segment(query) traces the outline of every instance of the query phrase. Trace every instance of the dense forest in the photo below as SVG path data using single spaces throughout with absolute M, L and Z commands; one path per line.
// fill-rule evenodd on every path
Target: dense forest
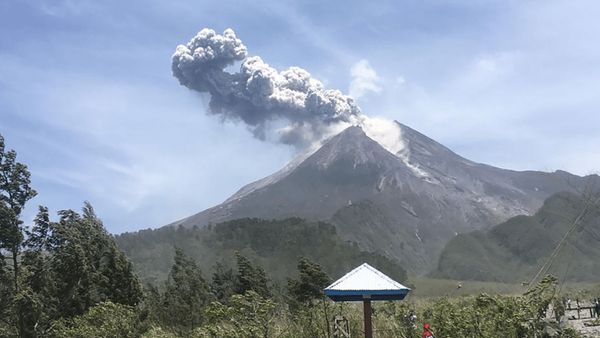
M 298 218 L 292 218 L 281 220 L 263 220 L 246 218 L 209 226 L 204 228 L 165 227 L 154 230 L 147 230 L 119 235 L 115 238 L 119 246 L 132 261 L 144 283 L 159 284 L 166 280 L 173 261 L 176 247 L 195 260 L 203 271 L 211 273 L 218 267 L 230 268 L 234 266 L 237 252 L 242 254 L 263 267 L 275 284 L 285 284 L 287 278 L 296 274 L 296 264 L 301 257 L 307 258 L 321 265 L 326 273 L 336 279 L 357 266 L 365 262 L 377 267 L 396 280 L 403 282 L 407 279 L 406 271 L 397 262 L 379 254 L 360 250 L 356 244 L 344 241 L 333 225 L 321 222 L 311 222 Z
M 89 203 L 85 202 L 81 212 L 62 210 L 55 220 L 42 205 L 33 224 L 24 224 L 20 216 L 26 203 L 36 195 L 27 166 L 16 161 L 16 152 L 6 149 L 0 135 L 0 337 L 134 337 L 157 338 L 182 337 L 332 337 L 331 319 L 340 314 L 349 320 L 349 329 L 353 337 L 362 335 L 361 309 L 352 304 L 334 304 L 324 297 L 322 289 L 332 281 L 328 271 L 338 274 L 356 261 L 367 260 L 386 269 L 396 267 L 393 262 L 357 250 L 350 244 L 338 241 L 333 227 L 320 223 L 308 224 L 295 218 L 279 222 L 247 219 L 223 224 L 204 231 L 197 229 L 174 229 L 150 231 L 145 238 L 156 246 L 168 237 L 167 246 L 158 250 L 174 250 L 167 260 L 169 267 L 164 277 L 148 278 L 153 283 L 142 283 L 132 264 L 105 228 Z M 481 296 L 456 299 L 441 298 L 425 301 L 388 302 L 375 305 L 374 320 L 375 332 L 378 337 L 420 337 L 418 327 L 424 322 L 430 323 L 439 337 L 541 337 L 549 331 L 545 311 L 551 303 L 559 316 L 563 302 L 559 297 L 557 279 L 547 277 L 522 296 Z M 215 241 L 211 249 L 219 247 L 231 250 L 231 261 L 216 261 L 210 273 L 206 273 L 198 262 L 187 254 L 207 241 Z M 289 264 L 294 257 L 293 269 L 268 268 L 277 275 L 271 276 L 264 265 Z M 134 234 L 118 238 L 124 248 L 130 251 L 138 244 L 125 241 Z M 576 337 L 574 330 L 555 327 L 561 337 Z M 327 268 L 312 260 L 321 254 L 332 254 L 332 261 L 321 261 Z M 353 258 L 337 270 L 335 261 L 342 260 L 346 255 Z M 314 242 L 323 237 L 323 243 L 314 243 L 303 252 L 304 241 Z M 284 260 L 264 260 L 270 256 L 281 256 Z M 405 280 L 405 272 L 400 268 L 398 277 Z M 236 250 L 242 243 L 248 250 Z

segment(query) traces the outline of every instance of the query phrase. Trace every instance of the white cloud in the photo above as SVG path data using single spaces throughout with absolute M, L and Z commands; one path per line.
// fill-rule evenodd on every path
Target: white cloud
M 520 65 L 519 63 L 522 56 L 517 52 L 502 51 L 492 54 L 481 55 L 476 57 L 470 62 L 462 72 L 457 74 L 457 78 L 448 85 L 453 89 L 465 93 L 474 93 L 488 90 L 491 86 L 502 85 L 505 81 L 510 80 L 512 76 L 516 75 L 516 70 Z
M 375 71 L 366 59 L 362 59 L 356 63 L 351 67 L 351 75 L 352 79 L 349 90 L 349 94 L 356 99 L 360 98 L 370 92 L 377 93 L 381 92 L 382 88 L 380 85 L 381 80 Z

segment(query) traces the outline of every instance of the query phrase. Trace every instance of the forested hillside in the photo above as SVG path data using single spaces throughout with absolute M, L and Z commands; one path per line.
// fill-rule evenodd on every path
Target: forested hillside
M 219 263 L 227 268 L 233 266 L 236 251 L 240 253 L 262 266 L 275 282 L 283 282 L 295 273 L 297 261 L 301 257 L 306 257 L 320 264 L 331 277 L 338 277 L 365 261 L 377 267 L 397 280 L 402 282 L 406 280 L 406 272 L 398 263 L 378 254 L 361 251 L 356 244 L 343 241 L 334 226 L 323 222 L 310 222 L 297 218 L 270 221 L 246 218 L 209 226 L 205 228 L 164 227 L 156 230 L 144 230 L 134 233 L 128 233 L 117 236 L 116 240 L 119 246 L 132 261 L 137 271 L 145 282 L 156 284 L 165 280 L 172 264 L 176 246 L 181 249 L 186 255 L 196 260 L 201 269 L 208 273 L 214 271 L 215 264 Z
M 447 278 L 512 282 L 529 280 L 546 262 L 561 240 L 566 237 L 561 249 L 557 254 L 547 272 L 566 280 L 581 281 L 597 281 L 600 277 L 600 211 L 597 193 L 589 193 L 584 196 L 566 192 L 557 194 L 546 200 L 542 208 L 534 216 L 518 216 L 494 227 L 489 232 L 479 231 L 458 235 L 448 243 L 441 255 L 435 276 Z M 572 231 L 565 237 L 569 229 Z

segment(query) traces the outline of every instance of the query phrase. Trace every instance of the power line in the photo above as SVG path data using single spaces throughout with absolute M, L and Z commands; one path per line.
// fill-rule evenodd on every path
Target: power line
M 567 231 L 558 243 L 551 254 L 546 261 L 531 280 L 528 285 L 528 290 L 530 290 L 533 284 L 541 274 L 547 272 L 558 255 L 564 244 L 573 231 L 579 226 L 582 221 L 590 212 L 594 210 L 592 207 L 598 207 L 600 200 L 600 194 L 594 194 L 594 192 L 589 190 L 583 193 L 582 196 L 584 200 L 584 207 L 578 215 L 571 224 Z

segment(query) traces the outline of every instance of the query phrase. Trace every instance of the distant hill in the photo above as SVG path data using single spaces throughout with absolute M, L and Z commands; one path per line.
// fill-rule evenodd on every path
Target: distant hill
M 585 200 L 577 194 L 563 192 L 550 197 L 533 216 L 517 216 L 486 231 L 476 231 L 455 236 L 446 246 L 442 252 L 437 269 L 432 275 L 438 277 L 467 280 L 495 281 L 512 282 L 529 280 L 543 264 L 584 208 Z M 600 208 L 592 208 L 590 213 L 583 217 L 581 223 L 567 239 L 566 243 L 549 271 L 560 279 L 578 281 L 600 281 Z
M 263 267 L 275 282 L 282 282 L 296 274 L 296 266 L 299 258 L 304 256 L 322 265 L 325 271 L 333 278 L 341 277 L 345 273 L 366 261 L 402 283 L 406 279 L 406 271 L 397 262 L 379 254 L 371 253 L 360 250 L 358 246 L 342 239 L 333 225 L 321 222 L 309 222 L 299 218 L 292 218 L 270 221 L 246 218 L 203 227 L 165 227 L 154 230 L 145 230 L 115 236 L 119 246 L 132 261 L 136 270 L 145 282 L 156 283 L 165 280 L 173 262 L 174 248 L 178 247 L 197 261 L 204 272 L 205 278 L 210 278 L 215 263 L 221 262 L 228 266 L 234 266 L 234 252 L 238 251 Z
M 360 127 L 350 127 L 328 140 L 314 153 L 301 156 L 276 173 L 243 187 L 223 203 L 171 224 L 171 226 L 201 227 L 234 219 L 253 217 L 264 219 L 281 219 L 297 217 L 314 221 L 325 221 L 335 224 L 342 238 L 355 242 L 365 251 L 378 251 L 398 261 L 411 272 L 421 274 L 434 269 L 443 246 L 458 233 L 487 229 L 516 215 L 531 215 L 540 207 L 545 199 L 555 193 L 581 186 L 586 179 L 561 171 L 551 173 L 531 171 L 520 172 L 496 168 L 465 159 L 428 137 L 400 123 L 396 123 L 397 130 L 385 136 L 398 142 L 403 147 L 391 150 L 370 137 Z

